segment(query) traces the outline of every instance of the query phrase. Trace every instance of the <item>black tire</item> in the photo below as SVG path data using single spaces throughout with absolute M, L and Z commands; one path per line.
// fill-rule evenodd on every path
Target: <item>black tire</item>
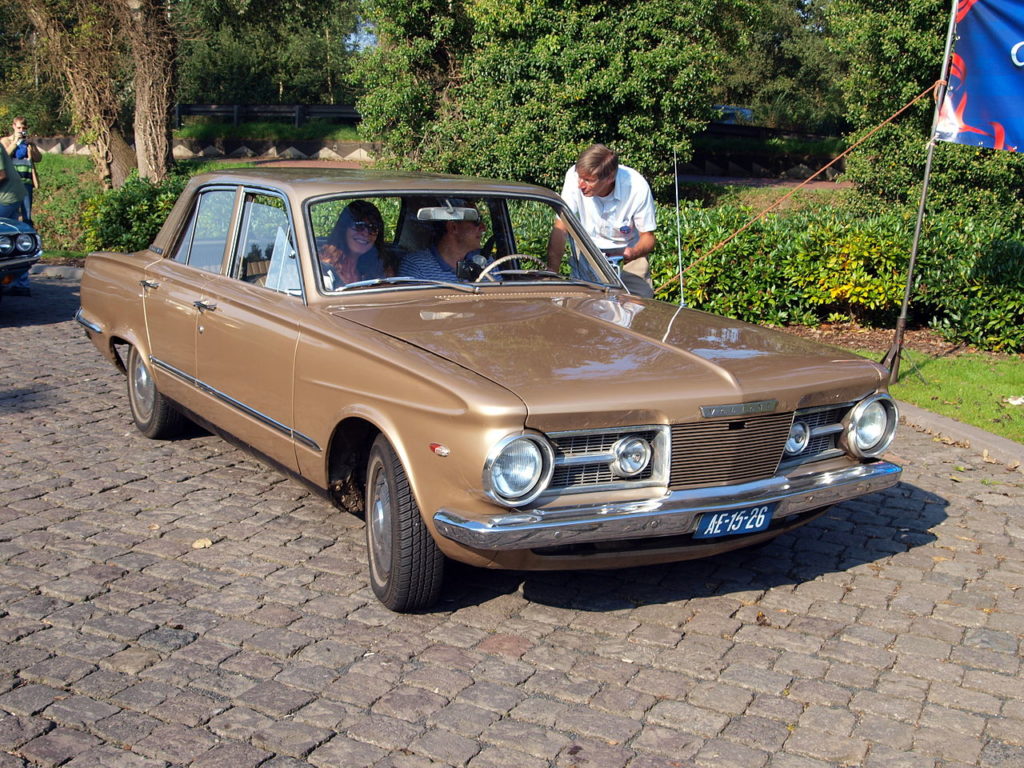
M 186 422 L 185 417 L 158 391 L 150 369 L 137 349 L 133 345 L 129 351 L 127 362 L 128 396 L 131 412 L 135 425 L 142 434 L 151 439 L 169 439 L 181 434 Z
M 428 607 L 438 599 L 443 581 L 444 558 L 422 520 L 418 506 L 413 498 L 403 466 L 386 438 L 379 434 L 371 449 L 366 470 L 366 533 L 370 583 L 375 595 L 389 609 L 398 612 L 406 612 Z

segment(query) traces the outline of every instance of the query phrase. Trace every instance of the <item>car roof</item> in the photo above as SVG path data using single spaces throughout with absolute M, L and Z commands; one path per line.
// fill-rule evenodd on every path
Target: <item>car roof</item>
M 387 170 L 347 169 L 316 167 L 249 167 L 234 168 L 198 174 L 192 178 L 190 186 L 205 185 L 215 183 L 237 183 L 274 187 L 296 198 L 305 198 L 329 194 L 412 193 L 453 193 L 488 195 L 527 195 L 558 199 L 555 193 L 543 187 L 521 183 L 463 176 L 403 172 Z

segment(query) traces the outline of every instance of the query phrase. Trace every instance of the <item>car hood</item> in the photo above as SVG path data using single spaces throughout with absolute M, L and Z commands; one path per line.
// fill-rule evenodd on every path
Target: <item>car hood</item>
M 32 233 L 36 231 L 29 225 L 20 221 L 9 218 L 0 218 L 0 235 L 15 235 L 23 232 Z
M 593 297 L 517 294 L 510 296 L 505 291 L 397 304 L 335 308 L 335 314 L 405 341 L 464 367 L 512 391 L 524 401 L 535 424 L 558 419 L 558 414 L 619 412 L 624 421 L 662 422 L 700 418 L 700 407 L 775 399 L 778 410 L 850 401 L 879 389 L 886 374 L 882 367 L 858 356 L 780 332 L 701 312 L 618 293 Z

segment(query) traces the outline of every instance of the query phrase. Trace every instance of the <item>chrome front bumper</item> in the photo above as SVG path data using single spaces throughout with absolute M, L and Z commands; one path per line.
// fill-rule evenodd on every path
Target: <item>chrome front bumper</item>
M 441 508 L 432 519 L 438 533 L 454 541 L 480 550 L 507 550 L 530 549 L 579 543 L 679 535 L 694 532 L 698 516 L 756 505 L 777 503 L 774 520 L 843 501 L 891 487 L 899 481 L 902 469 L 884 460 L 871 463 L 825 473 L 794 478 L 779 476 L 763 481 L 732 486 L 672 492 L 659 499 L 628 503 L 508 512 L 481 520 L 467 519 L 453 510 Z

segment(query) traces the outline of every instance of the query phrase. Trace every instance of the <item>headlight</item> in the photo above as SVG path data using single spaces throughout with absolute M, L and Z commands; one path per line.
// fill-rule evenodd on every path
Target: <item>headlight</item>
M 811 433 L 810 428 L 803 422 L 799 421 L 795 421 L 791 427 L 784 449 L 787 455 L 796 455 L 804 451 L 807 447 L 810 441 Z
M 553 452 L 548 442 L 538 435 L 518 435 L 505 438 L 492 449 L 484 468 L 484 485 L 489 494 L 499 503 L 511 505 L 528 503 L 537 497 L 548 485 L 553 469 Z
M 637 476 L 648 466 L 653 453 L 650 443 L 642 437 L 636 436 L 628 436 L 617 441 L 613 447 L 615 458 L 611 466 L 611 470 L 616 476 L 625 478 Z
M 17 235 L 15 242 L 15 247 L 19 252 L 26 253 L 34 252 L 36 249 L 36 238 L 32 235 L 25 233 Z
M 894 400 L 888 395 L 880 394 L 867 398 L 856 405 L 849 414 L 845 437 L 848 449 L 856 456 L 864 458 L 877 456 L 885 451 L 893 440 L 898 420 L 898 411 Z
M 9 237 L 5 236 L 0 236 L 0 254 L 6 255 L 12 252 L 14 248 L 14 243 Z

